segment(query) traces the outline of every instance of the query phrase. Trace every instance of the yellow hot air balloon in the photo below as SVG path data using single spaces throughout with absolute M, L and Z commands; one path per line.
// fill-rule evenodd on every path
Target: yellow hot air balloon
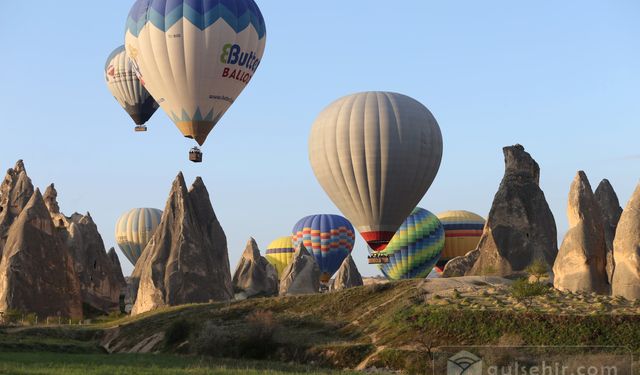
M 265 257 L 276 269 L 279 277 L 289 264 L 293 258 L 295 251 L 293 245 L 291 236 L 285 236 L 277 239 L 269 244 L 267 248 Z
M 463 256 L 470 251 L 476 248 L 481 237 L 485 223 L 485 218 L 472 212 L 461 210 L 443 212 L 437 215 L 444 227 L 445 233 L 445 246 L 439 262 L 438 267 L 442 269 L 449 260 L 458 256 Z
M 334 203 L 357 229 L 374 251 L 382 251 L 405 220 L 423 197 L 432 183 L 439 169 L 443 148 L 441 131 L 436 120 L 428 109 L 416 100 L 401 94 L 385 92 L 365 92 L 344 97 L 329 105 L 318 117 L 313 125 L 309 142 L 309 157 L 314 172 L 319 182 Z

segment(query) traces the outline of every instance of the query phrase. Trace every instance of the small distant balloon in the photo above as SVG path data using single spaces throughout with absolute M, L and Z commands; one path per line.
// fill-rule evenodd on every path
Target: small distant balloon
M 349 221 L 345 218 L 338 215 L 321 214 L 317 215 L 313 215 L 303 218 L 293 227 L 292 234 L 293 248 L 297 249 L 301 243 L 313 254 L 319 266 L 322 273 L 321 278 L 321 282 L 328 282 L 333 274 L 338 270 L 342 263 L 352 251 L 355 243 L 355 230 Z
M 159 107 L 157 103 L 138 78 L 133 68 L 132 62 L 127 55 L 124 46 L 120 46 L 113 51 L 107 59 L 105 67 L 105 78 L 108 88 L 114 97 L 123 108 L 129 115 L 137 126 L 135 130 L 147 130 L 143 125 L 150 119 Z
M 389 263 L 378 265 L 384 276 L 391 280 L 396 280 L 416 278 L 425 278 L 429 276 L 440 257 L 445 244 L 445 235 L 443 226 L 436 216 L 427 210 L 417 207 L 403 223 L 384 251 L 378 253 L 389 257 Z
M 289 264 L 293 258 L 295 252 L 292 241 L 291 236 L 285 236 L 287 237 L 282 237 L 275 240 L 269 244 L 266 250 L 266 260 L 275 267 L 279 277 L 281 276 L 283 271 Z
M 159 225 L 162 217 L 162 211 L 154 208 L 137 208 L 129 211 L 121 216 L 117 221 L 115 234 L 117 243 L 120 249 L 130 262 L 134 266 Z

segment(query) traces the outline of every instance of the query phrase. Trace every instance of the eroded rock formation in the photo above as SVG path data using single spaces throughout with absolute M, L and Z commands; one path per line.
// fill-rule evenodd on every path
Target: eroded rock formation
M 615 270 L 613 275 L 612 284 L 612 295 L 621 296 L 631 300 L 635 300 L 640 299 L 640 183 L 636 189 L 624 210 L 618 223 L 613 247 L 614 247 Z
M 57 200 L 58 194 L 53 183 L 47 189 L 43 198 L 45 204 L 48 209 L 54 225 L 58 229 L 58 233 L 67 246 L 74 261 L 74 268 L 80 282 L 82 299 L 86 312 L 93 314 L 107 313 L 119 310 L 123 276 L 120 268 L 115 266 L 108 255 L 102 238 L 95 223 L 89 214 L 85 215 L 75 213 L 70 217 L 66 217 L 60 210 Z
M 594 292 L 602 294 L 608 294 L 610 290 L 606 269 L 607 244 L 606 245 L 603 215 L 599 204 L 596 199 L 586 175 L 583 171 L 579 171 L 571 186 L 567 212 L 570 228 L 563 241 L 553 268 L 554 276 L 554 285 L 557 289 L 575 292 Z
M 476 249 L 469 252 L 465 255 L 451 259 L 445 266 L 442 273 L 441 277 L 445 278 L 456 277 L 460 277 L 465 275 L 470 271 L 480 255 L 480 250 Z
M 315 260 L 315 257 L 309 253 L 305 247 L 301 244 L 290 264 L 286 267 L 281 276 L 279 295 L 296 295 L 318 293 L 320 289 L 320 278 L 321 272 L 319 267 Z
M 131 279 L 139 278 L 136 300 L 132 311 L 134 315 L 162 307 L 191 303 L 199 303 L 213 301 L 224 301 L 234 298 L 228 257 L 226 236 L 212 208 L 208 191 L 199 177 L 188 192 L 181 172 L 174 182 L 159 226 L 137 263 Z
M 6 241 L 10 226 L 24 208 L 34 192 L 34 187 L 30 179 L 27 175 L 22 159 L 16 163 L 14 168 L 8 170 L 6 175 L 0 187 L 0 256 L 2 256 L 2 250 Z
M 362 277 L 351 255 L 349 255 L 343 262 L 337 272 L 330 286 L 330 291 L 337 291 L 341 290 L 360 286 L 364 285 Z
M 278 276 L 275 267 L 268 262 L 267 259 L 260 255 L 260 251 L 256 242 L 253 238 L 250 238 L 236 268 L 233 278 L 233 284 L 236 293 L 241 293 L 245 298 L 268 296 L 274 296 L 278 294 Z
M 74 269 L 74 262 L 69 250 L 56 229 L 40 192 L 37 189 L 15 219 L 8 232 L 0 265 L 0 311 L 15 310 L 30 313 L 35 313 L 40 317 L 52 317 L 57 316 L 75 318 L 82 318 L 83 312 L 79 279 Z
M 480 252 L 477 260 L 467 275 L 495 275 L 506 276 L 524 271 L 534 260 L 546 261 L 550 270 L 557 254 L 557 236 L 555 220 L 539 185 L 540 169 L 537 163 L 521 145 L 503 148 L 505 160 L 505 173 L 491 208 L 484 231 L 478 246 Z
M 603 214 L 604 223 L 605 239 L 607 246 L 607 257 L 606 255 L 607 264 L 606 268 L 609 282 L 611 283 L 615 266 L 613 252 L 613 244 L 617 226 L 623 211 L 621 207 L 616 193 L 608 180 L 604 179 L 600 183 L 595 192 L 595 197 L 599 204 Z

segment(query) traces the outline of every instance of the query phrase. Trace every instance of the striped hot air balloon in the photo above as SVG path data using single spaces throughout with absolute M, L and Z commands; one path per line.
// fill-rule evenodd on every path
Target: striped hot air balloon
M 137 208 L 129 211 L 121 216 L 117 221 L 115 234 L 117 244 L 123 253 L 134 266 L 160 223 L 162 216 L 162 211 L 154 208 Z
M 481 237 L 486 220 L 484 218 L 472 212 L 460 210 L 448 211 L 438 214 L 437 216 L 444 226 L 445 234 L 445 247 L 438 265 L 441 270 L 448 261 L 458 256 L 463 256 L 470 251 L 476 248 Z
M 440 257 L 445 244 L 445 235 L 443 226 L 436 216 L 427 210 L 417 207 L 404 222 L 389 243 L 385 250 L 379 254 L 389 256 L 389 263 L 377 266 L 388 279 L 393 280 L 416 278 L 427 278 Z
M 107 59 L 105 66 L 105 78 L 108 88 L 114 97 L 125 110 L 137 125 L 136 131 L 145 131 L 146 127 L 144 125 L 153 115 L 159 107 L 157 103 L 154 99 L 144 87 L 134 71 L 132 64 L 126 53 L 124 46 L 120 46 L 113 51 Z
M 314 255 L 322 273 L 321 278 L 321 282 L 328 282 L 332 275 L 337 271 L 344 260 L 351 252 L 354 246 L 355 240 L 355 232 L 353 227 L 347 219 L 338 215 L 321 214 L 308 216 L 300 220 L 294 227 L 292 231 L 292 239 L 294 247 L 297 249 L 301 243 Z
M 293 258 L 295 252 L 291 236 L 279 238 L 270 243 L 267 248 L 265 257 L 269 263 L 275 267 L 279 277 L 289 264 Z

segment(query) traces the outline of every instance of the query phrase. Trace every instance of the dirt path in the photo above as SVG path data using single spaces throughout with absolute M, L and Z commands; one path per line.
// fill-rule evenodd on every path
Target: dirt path
M 412 291 L 417 290 L 421 290 L 423 283 L 421 283 L 414 287 L 409 288 L 402 292 L 397 294 L 392 298 L 379 305 L 370 308 L 357 319 L 350 323 L 349 325 L 352 325 L 362 327 L 360 321 L 365 317 L 371 314 L 393 302 L 400 298 L 402 296 Z M 376 348 L 374 352 L 368 356 L 355 367 L 355 370 L 360 371 L 366 370 L 370 361 L 374 358 L 380 353 L 387 348 L 385 345 L 376 345 L 379 339 L 376 334 L 376 332 L 368 334 L 372 344 Z

